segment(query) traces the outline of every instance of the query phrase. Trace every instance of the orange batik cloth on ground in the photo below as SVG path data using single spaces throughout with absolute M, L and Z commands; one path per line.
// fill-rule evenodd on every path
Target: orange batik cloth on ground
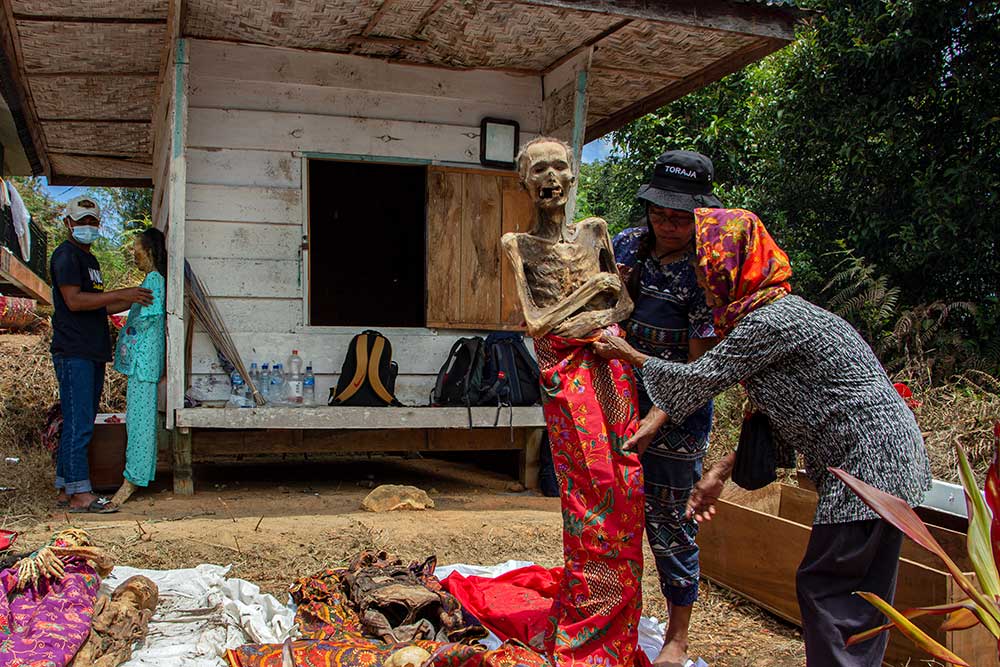
M 631 367 L 623 362 L 602 360 L 588 346 L 600 336 L 600 331 L 586 339 L 566 339 L 550 334 L 534 342 L 541 372 L 543 407 L 561 496 L 565 568 L 551 612 L 545 647 L 555 665 L 649 665 L 647 658 L 638 645 L 638 630 L 641 612 L 642 542 L 644 519 L 643 477 L 638 455 L 624 451 L 624 442 L 637 430 L 638 417 L 635 381 Z M 622 334 L 616 325 L 608 333 Z

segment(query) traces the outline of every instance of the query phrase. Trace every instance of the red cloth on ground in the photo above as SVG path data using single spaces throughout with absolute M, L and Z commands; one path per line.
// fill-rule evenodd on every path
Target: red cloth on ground
M 563 567 L 548 569 L 535 565 L 510 571 L 495 578 L 474 576 L 466 577 L 456 571 L 442 581 L 442 585 L 461 602 L 463 607 L 502 640 L 516 639 L 540 650 L 544 650 L 544 635 L 547 627 L 550 610 L 558 592 L 563 573 Z

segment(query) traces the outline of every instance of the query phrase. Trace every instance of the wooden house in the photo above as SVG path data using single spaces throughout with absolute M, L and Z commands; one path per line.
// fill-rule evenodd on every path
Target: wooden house
M 186 258 L 214 297 L 245 362 L 283 360 L 296 348 L 317 372 L 318 399 L 336 382 L 351 336 L 369 327 L 388 335 L 400 370 L 396 393 L 407 406 L 427 405 L 435 375 L 458 336 L 518 327 L 520 318 L 498 240 L 504 231 L 526 228 L 531 210 L 512 170 L 482 166 L 479 128 L 484 117 L 517 122 L 521 142 L 544 132 L 571 142 L 578 160 L 584 143 L 771 53 L 791 41 L 799 11 L 778 0 L 0 0 L 2 42 L 39 170 L 57 184 L 153 185 L 155 225 L 166 231 L 169 246 L 167 427 L 174 431 L 175 485 L 189 492 L 191 457 L 293 452 L 518 448 L 530 478 L 531 429 L 542 425 L 540 408 L 515 409 L 513 443 L 505 415 L 494 430 L 495 409 L 479 408 L 469 431 L 464 408 L 184 409 L 185 389 L 209 398 L 224 398 L 229 386 L 206 335 L 193 327 L 184 307 L 182 267 Z

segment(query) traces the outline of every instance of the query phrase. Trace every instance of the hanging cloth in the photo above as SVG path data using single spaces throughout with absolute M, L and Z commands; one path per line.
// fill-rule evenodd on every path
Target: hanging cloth
M 6 179 L 0 178 L 0 210 L 10 207 L 11 203 L 10 197 L 7 190 L 7 183 Z
M 20 247 L 20 253 L 25 262 L 30 261 L 30 250 L 31 246 L 30 229 L 29 223 L 30 219 L 30 215 L 21 198 L 18 192 L 11 182 L 7 182 L 6 184 L 10 199 L 12 211 L 12 217 L 16 235 L 18 239 Z

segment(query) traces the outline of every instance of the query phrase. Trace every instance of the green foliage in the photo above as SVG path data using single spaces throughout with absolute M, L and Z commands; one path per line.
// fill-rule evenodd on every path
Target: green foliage
M 144 229 L 149 226 L 152 215 L 152 189 L 146 188 L 129 188 L 96 187 L 89 189 L 89 194 L 99 201 L 106 217 L 115 221 L 127 230 Z
M 665 149 L 695 149 L 710 156 L 716 166 L 718 195 L 725 205 L 747 207 L 757 212 L 792 260 L 794 291 L 820 304 L 841 308 L 876 346 L 881 333 L 898 333 L 882 346 L 885 354 L 949 348 L 968 365 L 980 366 L 984 355 L 999 359 L 1000 218 L 994 212 L 1000 196 L 1000 120 L 995 103 L 1000 97 L 1000 3 L 967 0 L 809 0 L 798 3 L 821 12 L 800 29 L 795 43 L 759 62 L 634 122 L 611 135 L 612 151 L 605 164 L 588 166 L 601 180 L 582 180 L 579 197 L 590 210 L 607 210 L 612 229 L 625 224 L 638 210 L 633 196 L 657 156 Z M 843 248 L 852 247 L 857 265 L 844 264 Z
M 131 211 L 143 216 L 142 207 L 128 208 L 128 199 L 119 199 L 117 194 L 108 192 L 105 199 L 92 194 L 99 200 L 105 213 L 101 229 L 102 236 L 92 245 L 92 250 L 101 265 L 102 274 L 107 290 L 135 286 L 141 282 L 143 275 L 135 268 L 132 245 L 135 234 L 149 226 L 148 214 L 127 226 L 118 223 L 120 212 Z M 62 218 L 64 206 L 49 195 L 38 178 L 13 177 L 13 181 L 33 218 L 46 231 L 49 256 L 69 235 Z M 100 190 L 113 191 L 118 189 L 105 188 Z

